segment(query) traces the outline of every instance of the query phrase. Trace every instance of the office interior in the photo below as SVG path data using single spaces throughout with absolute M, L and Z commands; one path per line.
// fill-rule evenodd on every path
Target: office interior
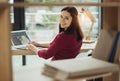
M 27 30 L 31 39 L 35 39 L 33 40 L 39 42 L 47 43 L 51 42 L 55 37 L 57 34 L 59 30 L 58 29 L 59 20 L 60 10 L 64 7 L 62 6 L 58 6 L 57 8 L 55 7 L 46 7 L 46 6 L 42 8 L 40 7 L 31 7 L 16 9 L 18 8 L 13 9 L 12 7 L 11 11 L 11 15 L 10 13 L 11 18 L 11 22 L 13 26 L 13 31 L 18 30 L 25 30 L 23 29 Z M 97 38 L 99 34 L 101 27 L 101 7 L 96 7 L 92 6 L 88 7 L 80 6 L 76 6 L 79 13 L 80 22 L 83 29 L 85 35 L 86 35 L 90 28 L 92 24 L 93 23 L 92 30 L 90 33 L 91 40 L 97 40 Z M 87 15 L 86 12 L 82 11 L 82 9 L 89 10 L 89 11 L 92 15 L 93 17 L 92 18 Z M 95 1 L 97 0 L 91 1 L 93 2 L 101 2 L 101 0 Z M 77 1 L 71 1 L 71 3 L 74 2 L 78 2 L 80 1 L 75 0 Z M 23 58 L 24 61 L 25 60 L 26 56 L 25 58 L 23 55 L 22 59 Z M 96 20 L 94 21 L 93 21 L 93 18 L 94 18 Z M 11 0 L 10 2 L 12 3 L 13 1 Z M 85 2 L 81 0 L 80 2 L 81 2 Z M 25 61 L 23 63 L 24 66 L 25 62 Z M 63 3 L 65 2 L 64 0 Z
M 26 8 L 24 4 L 22 7 L 18 6 L 14 7 L 13 6 L 9 8 L 9 6 L 4 8 L 4 6 L 0 8 L 0 15 L 1 19 L 0 21 L 1 25 L 0 30 L 0 37 L 4 40 L 0 42 L 1 46 L 0 45 L 1 52 L 1 56 L 3 57 L 0 57 L 1 61 L 0 64 L 1 68 L 0 69 L 1 73 L 0 74 L 1 76 L 0 81 L 12 81 L 29 80 L 34 81 L 34 79 L 28 79 L 29 75 L 27 78 L 22 76 L 21 78 L 22 73 L 31 70 L 31 66 L 33 66 L 33 68 L 39 67 L 39 66 L 43 67 L 45 62 L 50 62 L 50 59 L 46 60 L 43 59 L 38 57 L 38 56 L 33 53 L 19 50 L 20 51 L 11 51 L 10 35 L 8 34 L 12 31 L 21 30 L 27 30 L 32 40 L 33 39 L 39 42 L 46 43 L 51 42 L 57 34 L 58 32 L 59 17 L 60 11 L 65 5 L 61 4 L 64 3 L 69 3 L 73 4 L 82 3 L 94 3 L 89 5 L 91 6 L 83 6 L 87 4 L 85 4 L 82 6 L 75 5 L 79 13 L 80 21 L 81 23 L 82 21 L 81 27 L 82 25 L 85 36 L 88 32 L 88 30 L 92 25 L 92 29 L 90 32 L 90 38 L 87 40 L 95 40 L 94 42 L 85 44 L 83 45 L 87 47 L 92 47 L 93 45 L 93 48 L 88 48 L 88 50 L 82 51 L 81 49 L 81 54 L 76 58 L 92 57 L 92 52 L 94 49 L 98 41 L 97 41 L 99 36 L 102 29 L 109 31 L 114 31 L 119 32 L 120 30 L 120 14 L 119 16 L 120 10 L 120 6 L 117 6 L 120 4 L 120 0 L 91 0 L 93 1 L 87 0 L 39 0 L 8 0 L 1 0 L 0 3 L 4 2 L 8 3 L 13 4 L 16 2 L 36 3 L 40 2 L 44 4 L 47 3 L 59 3 L 62 5 L 61 6 L 54 6 L 54 4 L 51 6 L 46 6 L 48 5 L 42 6 L 27 6 Z M 113 73 L 113 75 L 105 77 L 105 79 L 99 79 L 94 81 L 119 81 L 119 72 L 115 72 L 117 73 Z M 85 12 L 81 12 L 83 8 L 89 10 L 92 15 L 95 19 L 95 21 L 93 21 L 87 16 Z M 46 81 L 53 81 L 50 79 L 46 80 L 43 76 L 42 79 L 37 79 L 35 80 Z M 115 58 L 118 60 L 114 62 L 118 64 L 119 64 L 119 55 Z M 107 3 L 100 5 L 96 3 L 98 3 Z M 115 2 L 118 4 L 111 4 Z M 6 74 L 7 78 L 4 78 Z M 2 71 L 3 69 L 5 72 Z M 26 75 L 23 74 L 25 77 Z M 4 15 L 1 14 L 5 13 L 4 14 Z M 95 6 L 98 5 L 100 6 Z M 9 11 L 10 8 L 10 13 Z M 105 40 L 108 41 L 110 40 Z M 4 60 L 4 65 L 3 63 Z M 82 80 L 77 80 L 80 81 Z

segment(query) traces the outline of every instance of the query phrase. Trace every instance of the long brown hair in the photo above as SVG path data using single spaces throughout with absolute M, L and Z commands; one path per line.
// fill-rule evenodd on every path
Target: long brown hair
M 72 18 L 72 20 L 71 25 L 66 29 L 68 30 L 63 30 L 65 29 L 60 27 L 62 26 L 59 24 L 59 32 L 64 32 L 68 34 L 71 34 L 76 33 L 77 37 L 77 41 L 81 41 L 83 38 L 83 33 L 79 23 L 78 14 L 78 12 L 76 8 L 74 7 L 66 7 L 62 9 L 61 12 L 64 11 L 65 11 L 69 12 Z

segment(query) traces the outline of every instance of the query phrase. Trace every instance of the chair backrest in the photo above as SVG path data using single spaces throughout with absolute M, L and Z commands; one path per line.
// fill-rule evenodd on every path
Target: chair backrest
M 114 63 L 120 64 L 119 63 L 120 59 L 119 61 L 120 48 L 120 33 L 119 31 L 117 37 L 118 35 L 117 47 L 116 45 L 116 50 L 114 58 Z
M 119 40 L 120 36 L 120 32 L 118 32 L 116 37 L 115 42 L 113 47 L 112 52 L 109 59 L 110 60 L 108 61 L 113 63 L 117 58 L 115 60 L 116 55 L 118 57 L 119 54 L 117 54 L 118 49 L 117 51 L 119 44 L 120 46 L 119 42 L 120 38 Z M 119 62 L 119 61 L 118 60 L 118 62 Z
M 117 31 L 109 30 L 102 29 L 98 38 L 96 46 L 94 50 L 93 49 L 92 57 L 102 60 L 107 61 L 109 61 L 110 56 L 112 52 L 112 51 L 115 41 L 117 35 Z

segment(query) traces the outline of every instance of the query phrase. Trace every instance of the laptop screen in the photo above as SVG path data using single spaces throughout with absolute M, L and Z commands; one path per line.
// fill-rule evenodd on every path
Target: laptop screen
M 25 30 L 21 30 L 17 31 L 12 31 L 11 35 L 12 33 L 12 42 L 14 46 L 25 45 L 29 43 L 30 41 L 30 39 Z

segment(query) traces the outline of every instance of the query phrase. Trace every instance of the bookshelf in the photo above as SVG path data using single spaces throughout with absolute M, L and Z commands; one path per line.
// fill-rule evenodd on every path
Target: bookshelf
M 4 5 L 0 4 L 0 81 L 12 81 L 12 69 L 11 65 L 12 67 L 11 62 L 11 57 L 10 53 L 11 55 L 10 46 L 10 41 L 9 43 L 10 39 L 10 24 L 9 11 L 9 7 L 6 6 L 8 5 Z M 7 3 L 7 0 L 0 0 L 0 3 L 5 2 L 3 3 Z
M 50 3 L 52 4 L 46 3 L 48 4 L 42 3 L 18 3 L 10 4 L 9 5 L 8 0 L 0 0 L 0 81 L 13 81 L 12 76 L 12 70 L 11 57 L 12 55 L 10 45 L 11 47 L 10 38 L 11 37 L 10 34 L 11 28 L 10 21 L 10 17 L 9 15 L 10 11 L 10 7 L 19 7 L 36 6 L 65 6 L 69 5 L 68 6 L 72 5 L 77 6 L 99 6 L 103 7 L 103 29 L 112 30 L 120 31 L 120 22 L 119 24 L 120 20 L 120 0 L 103 0 L 103 3 L 63 3 L 65 4 L 61 3 Z M 106 78 L 106 81 L 119 81 L 118 77 L 119 75 L 118 73 L 114 73 L 116 74 L 112 77 Z M 120 57 L 116 58 L 119 59 L 119 58 Z M 115 80 L 112 80 L 113 79 Z

